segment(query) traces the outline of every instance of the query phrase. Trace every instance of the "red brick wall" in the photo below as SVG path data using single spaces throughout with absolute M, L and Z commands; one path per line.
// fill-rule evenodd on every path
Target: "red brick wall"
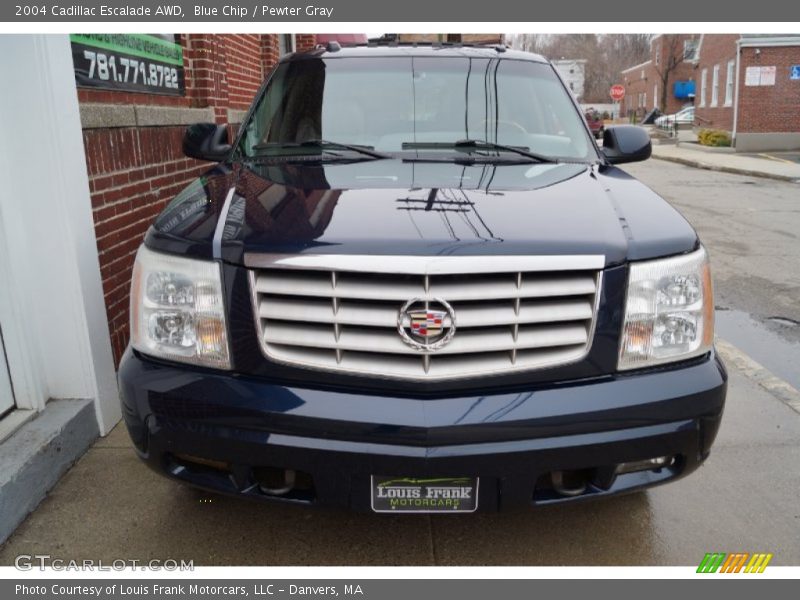
M 738 132 L 753 133 L 800 132 L 800 81 L 789 79 L 790 66 L 800 64 L 800 46 L 787 46 L 783 47 L 759 47 L 760 54 L 756 54 L 756 48 L 748 47 L 741 48 L 740 69 Z M 774 86 L 745 86 L 745 74 L 747 66 L 776 66 L 776 82 Z
M 316 46 L 316 36 L 313 34 L 295 34 L 295 47 L 296 51 L 300 52 L 312 49 Z
M 698 35 L 675 34 L 666 34 L 657 37 L 652 41 L 650 61 L 639 67 L 621 74 L 621 79 L 626 88 L 626 97 L 623 103 L 623 113 L 627 114 L 632 110 L 636 110 L 639 105 L 639 93 L 646 93 L 646 99 L 645 108 L 647 112 L 657 105 L 668 115 L 677 112 L 687 104 L 691 104 L 691 99 L 679 99 L 674 97 L 673 84 L 677 81 L 695 80 L 695 67 L 693 63 L 684 60 L 670 72 L 666 87 L 667 89 L 666 106 L 660 107 L 664 85 L 659 70 L 663 72 L 668 56 L 672 53 L 682 57 L 684 39 L 698 38 Z M 653 95 L 657 91 L 658 96 L 654 100 Z M 670 44 L 674 38 L 676 45 Z
M 87 129 L 83 133 L 96 234 L 108 321 L 115 361 L 119 361 L 128 339 L 128 293 L 134 255 L 149 225 L 166 203 L 206 166 L 198 161 L 185 158 L 180 151 L 180 144 L 183 133 L 183 127 L 146 127 L 148 128 Z
M 208 163 L 186 158 L 181 151 L 181 142 L 185 126 L 96 128 L 85 129 L 83 133 L 98 250 L 114 358 L 117 365 L 129 339 L 128 314 L 128 295 L 134 255 L 152 221 L 170 199 L 207 167 Z M 244 110 L 248 107 L 268 71 L 278 59 L 277 35 L 188 35 L 178 38 L 184 49 L 186 96 L 178 97 L 99 90 L 79 89 L 78 94 L 81 104 L 154 105 L 193 108 L 213 107 L 216 122 L 226 122 L 228 109 Z M 314 47 L 313 35 L 297 36 L 297 49 Z
M 622 74 L 621 81 L 625 88 L 625 96 L 623 100 L 623 106 L 622 115 L 628 115 L 632 112 L 642 113 L 640 108 L 642 93 L 646 94 L 646 99 L 645 110 L 648 112 L 653 105 L 653 81 L 655 73 L 652 67 L 652 63 L 648 63 L 640 67 Z
M 704 34 L 700 52 L 700 58 L 696 72 L 696 125 L 699 127 L 725 130 L 730 132 L 733 128 L 733 104 L 725 105 L 727 78 L 727 68 L 728 62 L 736 59 L 736 42 L 739 38 L 740 34 Z M 717 106 L 711 106 L 714 66 L 719 64 L 719 96 Z M 705 105 L 702 104 L 701 91 L 701 84 L 702 72 L 706 69 L 706 84 Z M 734 94 L 735 96 L 735 69 L 733 73 Z

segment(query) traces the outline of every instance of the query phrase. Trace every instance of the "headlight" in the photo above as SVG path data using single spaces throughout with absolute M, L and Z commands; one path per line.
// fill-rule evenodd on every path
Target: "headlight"
M 216 262 L 183 258 L 154 252 L 141 245 L 134 265 L 131 289 L 131 341 L 134 348 L 143 353 L 170 360 L 224 369 L 230 368 L 220 267 Z
M 620 370 L 638 368 L 666 363 L 704 354 L 712 348 L 714 331 L 714 306 L 710 270 L 706 251 L 701 247 L 698 251 L 685 255 L 664 259 L 631 264 L 630 268 L 626 306 L 618 366 Z

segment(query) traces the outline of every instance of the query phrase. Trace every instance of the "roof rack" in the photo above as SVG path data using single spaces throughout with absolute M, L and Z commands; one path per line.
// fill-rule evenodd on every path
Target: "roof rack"
M 367 47 L 428 47 L 457 48 L 461 47 L 470 48 L 474 48 L 493 49 L 499 53 L 506 52 L 509 48 L 506 44 L 489 42 L 485 43 L 450 41 L 422 41 L 402 42 L 392 39 L 379 39 L 377 40 L 369 40 L 368 42 L 348 43 L 329 42 L 326 46 L 326 50 L 331 51 L 337 51 L 342 48 Z M 335 43 L 336 49 L 330 48 Z

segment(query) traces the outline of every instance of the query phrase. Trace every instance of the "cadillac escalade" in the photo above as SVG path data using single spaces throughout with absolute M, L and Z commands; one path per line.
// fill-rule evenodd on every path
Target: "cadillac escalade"
M 150 228 L 136 258 L 131 286 L 130 343 L 118 371 L 124 417 L 137 452 L 148 465 L 173 479 L 212 491 L 265 500 L 346 507 L 375 512 L 469 512 L 569 502 L 640 490 L 690 474 L 706 459 L 720 424 L 728 377 L 713 345 L 714 306 L 708 256 L 691 225 L 662 198 L 616 165 L 650 157 L 648 133 L 633 126 L 608 126 L 598 147 L 575 100 L 547 59 L 498 46 L 412 45 L 342 47 L 334 44 L 284 57 L 269 75 L 232 141 L 227 126 L 203 123 L 188 127 L 182 146 L 188 156 L 216 163 L 170 202 Z

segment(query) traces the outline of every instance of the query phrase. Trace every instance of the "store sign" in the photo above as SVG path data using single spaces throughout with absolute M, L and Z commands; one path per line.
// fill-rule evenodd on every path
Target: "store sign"
M 746 68 L 745 77 L 745 86 L 774 86 L 776 81 L 776 72 L 777 70 L 775 66 L 750 66 Z
M 183 65 L 183 48 L 169 35 L 122 34 L 74 34 L 70 36 L 76 81 L 79 87 L 97 88 L 172 95 L 185 95 L 185 77 Z

